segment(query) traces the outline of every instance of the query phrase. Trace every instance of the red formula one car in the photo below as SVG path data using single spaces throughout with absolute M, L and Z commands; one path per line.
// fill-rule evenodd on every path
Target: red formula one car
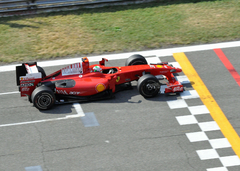
M 131 87 L 131 81 L 138 80 L 137 87 L 140 94 L 146 98 L 153 97 L 159 93 L 160 87 L 160 83 L 156 76 L 159 75 L 164 75 L 168 81 L 165 93 L 174 93 L 183 91 L 183 85 L 175 79 L 173 73 L 177 73 L 182 71 L 181 69 L 173 67 L 167 63 L 163 63 L 149 64 L 148 66 L 146 59 L 140 55 L 133 55 L 127 59 L 125 66 L 117 67 L 106 67 L 104 62 L 108 60 L 104 58 L 96 65 L 90 65 L 87 57 L 82 58 L 78 63 L 72 64 L 53 73 L 46 76 L 45 72 L 41 67 L 37 66 L 37 62 L 31 63 L 24 63 L 20 66 L 16 67 L 17 84 L 21 93 L 21 96 L 28 96 L 29 101 L 34 104 L 34 106 L 40 110 L 50 109 L 54 104 L 58 104 L 76 101 L 82 101 L 97 100 L 99 99 L 113 97 L 113 93 L 117 92 L 117 91 Z

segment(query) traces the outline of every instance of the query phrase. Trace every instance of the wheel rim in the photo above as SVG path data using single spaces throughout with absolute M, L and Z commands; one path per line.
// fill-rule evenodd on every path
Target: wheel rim
M 37 100 L 37 104 L 39 107 L 40 108 L 45 109 L 52 104 L 52 96 L 49 94 L 43 94 L 39 96 Z
M 153 80 L 150 80 L 146 82 L 142 87 L 142 92 L 143 92 L 145 96 L 152 96 L 156 95 L 159 91 L 160 87 L 159 83 Z

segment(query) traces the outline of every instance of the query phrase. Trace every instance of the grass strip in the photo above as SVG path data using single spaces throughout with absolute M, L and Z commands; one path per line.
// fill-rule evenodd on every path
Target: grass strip
M 3 63 L 41 60 L 63 57 L 73 57 L 86 55 L 123 52 L 161 48 L 194 44 L 213 43 L 225 41 L 238 40 L 240 37 L 240 0 L 217 0 L 215 1 L 200 1 L 196 3 L 192 3 L 187 1 L 171 1 L 167 3 L 161 2 L 155 2 L 142 4 L 122 6 L 117 6 L 89 9 L 82 9 L 74 11 L 61 12 L 40 14 L 31 16 L 20 16 L 16 17 L 0 18 L 0 62 Z

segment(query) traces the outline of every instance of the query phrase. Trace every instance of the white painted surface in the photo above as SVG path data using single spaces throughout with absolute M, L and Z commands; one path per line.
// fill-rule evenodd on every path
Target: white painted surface
M 215 168 L 210 168 L 206 170 L 208 171 L 227 171 L 229 170 L 225 167 L 217 167 Z
M 209 121 L 211 122 L 206 122 L 198 123 L 200 128 L 201 128 L 202 131 L 211 131 L 220 130 L 220 129 L 216 122 L 214 121 Z
M 219 156 L 216 150 L 214 149 L 206 149 L 204 150 L 198 150 L 196 151 L 199 156 L 200 159 L 203 160 L 214 159 L 219 158 Z
M 188 99 L 199 98 L 199 96 L 196 90 L 190 90 L 188 91 L 184 91 L 180 93 L 180 95 L 182 98 L 183 99 Z
M 198 123 L 198 122 L 195 117 L 196 116 L 191 115 L 188 115 L 184 116 L 180 116 L 176 117 L 176 118 L 180 125 L 185 125 L 194 124 Z
M 170 109 L 175 109 L 188 107 L 188 106 L 184 99 L 176 99 L 178 100 L 173 100 L 167 101 L 168 105 L 169 105 Z
M 231 147 L 231 146 L 229 142 L 226 138 L 221 138 L 219 139 L 213 139 L 209 140 L 209 141 L 211 145 L 214 149 L 225 148 Z
M 220 160 L 222 162 L 223 166 L 227 167 L 231 166 L 235 166 L 240 165 L 240 160 L 238 156 L 234 155 L 235 156 L 231 156 L 221 157 Z
M 189 110 L 192 115 L 195 115 L 208 114 L 210 113 L 206 106 L 204 105 L 200 105 L 198 106 L 194 106 L 188 107 Z
M 195 132 L 191 133 L 186 133 L 186 135 L 191 143 L 192 142 L 207 141 L 208 139 L 208 138 L 205 132 Z

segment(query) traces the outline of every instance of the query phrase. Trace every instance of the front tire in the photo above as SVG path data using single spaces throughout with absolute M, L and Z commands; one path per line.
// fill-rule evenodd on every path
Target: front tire
M 125 66 L 140 65 L 148 64 L 146 60 L 142 55 L 136 54 L 131 56 L 126 60 Z
M 147 98 L 154 97 L 158 94 L 160 90 L 160 86 L 161 86 L 157 78 L 154 76 L 150 74 L 145 74 L 147 75 L 143 75 L 138 81 L 137 88 L 139 92 L 143 97 Z
M 55 96 L 53 92 L 49 87 L 45 86 L 39 86 L 41 87 L 37 87 L 33 92 L 31 96 L 31 101 L 32 99 L 33 104 L 37 109 L 41 110 L 45 110 L 49 109 L 54 105 L 56 100 Z

